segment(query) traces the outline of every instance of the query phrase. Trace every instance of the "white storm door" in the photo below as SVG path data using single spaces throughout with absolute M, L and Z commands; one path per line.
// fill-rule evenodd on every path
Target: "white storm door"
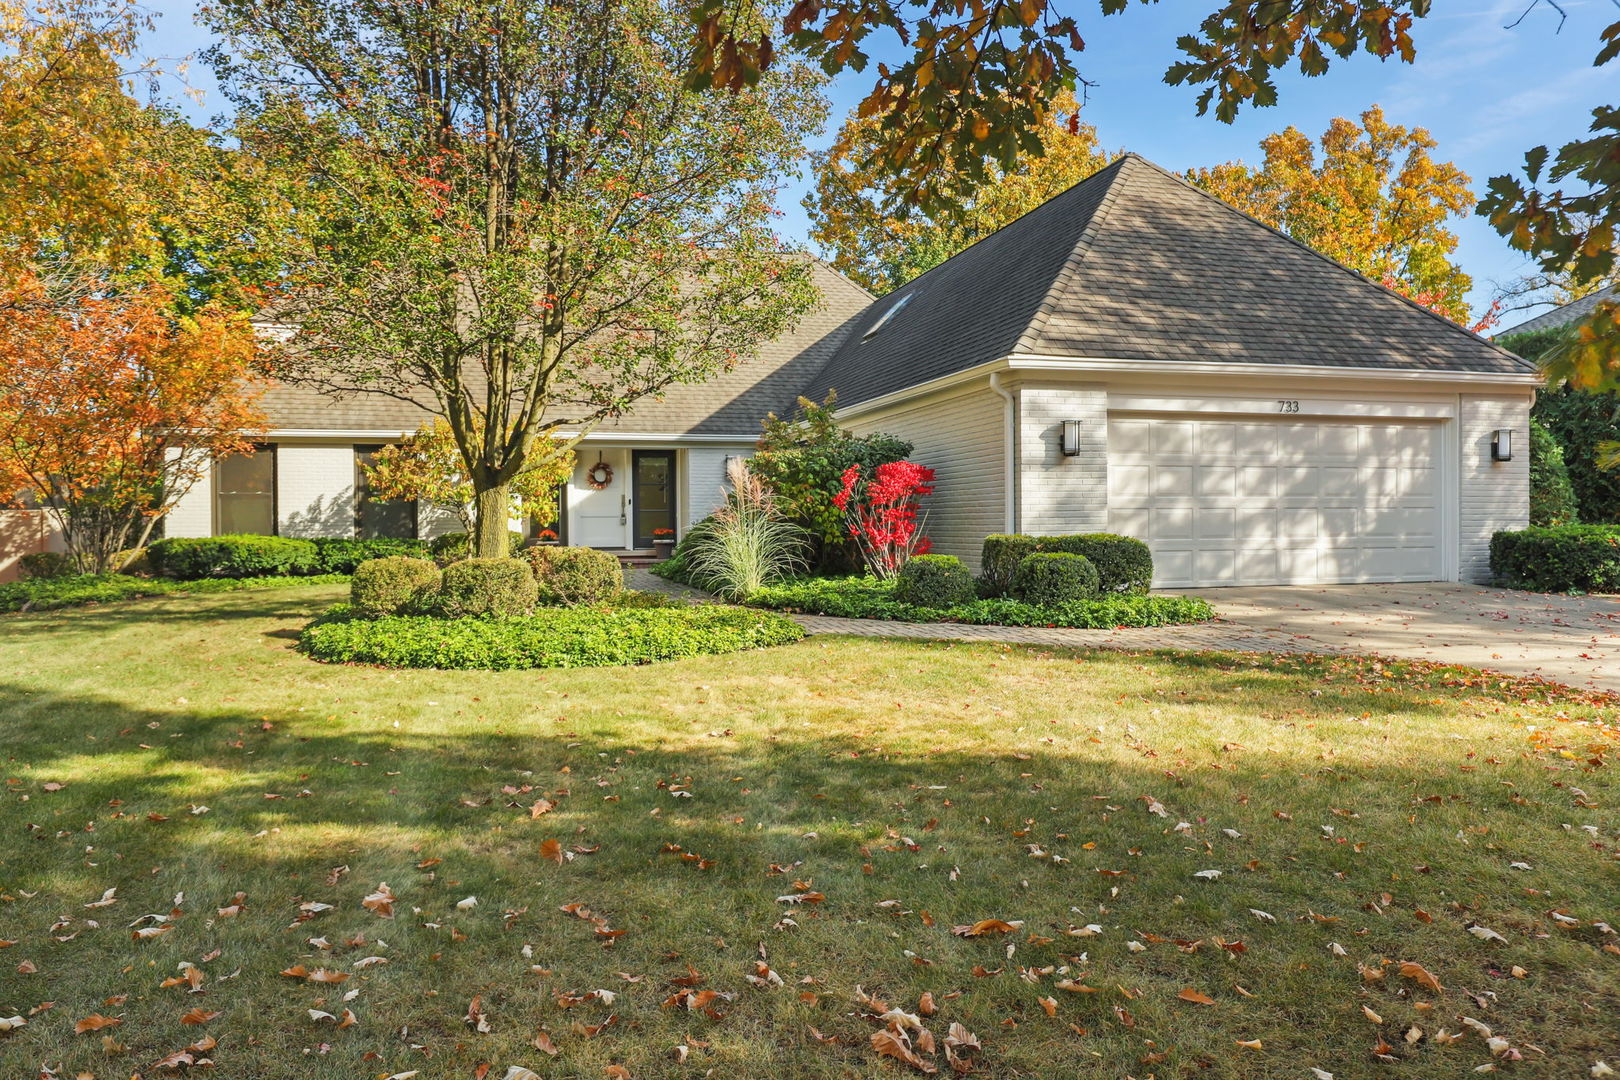
M 1441 423 L 1399 419 L 1299 419 L 1113 416 L 1109 420 L 1109 529 L 1145 540 L 1153 551 L 1157 587 L 1421 581 L 1442 578 Z

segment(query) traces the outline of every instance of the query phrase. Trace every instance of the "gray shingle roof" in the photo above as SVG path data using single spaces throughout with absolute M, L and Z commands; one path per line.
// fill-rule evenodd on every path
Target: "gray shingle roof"
M 819 260 L 813 263 L 813 278 L 822 295 L 821 306 L 804 317 L 794 330 L 763 347 L 756 356 L 700 384 L 675 385 L 659 397 L 642 400 L 629 414 L 603 423 L 597 430 L 601 434 L 630 433 L 758 436 L 764 415 L 792 403 L 807 381 L 826 364 L 853 320 L 873 301 L 871 295 Z M 267 391 L 262 402 L 274 430 L 414 431 L 431 415 L 417 406 L 375 392 L 336 397 L 305 385 L 280 384 Z
M 860 317 L 808 392 L 815 398 L 834 387 L 845 405 L 867 400 L 1017 352 L 1123 360 L 1187 361 L 1518 374 L 1535 370 L 1527 362 L 1304 246 L 1133 154 L 1129 154 L 881 300 Z M 862 335 L 907 294 L 915 298 L 870 340 Z
M 1499 338 L 1504 336 L 1559 328 L 1585 319 L 1601 301 L 1620 298 L 1620 285 L 1613 285 L 1598 290 L 1586 296 L 1548 311 L 1508 329 L 1500 331 L 1494 336 Z

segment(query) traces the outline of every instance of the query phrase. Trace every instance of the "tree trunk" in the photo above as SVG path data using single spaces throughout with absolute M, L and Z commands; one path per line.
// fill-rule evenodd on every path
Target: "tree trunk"
M 476 536 L 470 546 L 474 555 L 480 558 L 507 558 L 510 554 L 508 535 L 510 506 L 509 485 L 502 484 L 477 492 L 475 496 L 475 507 L 477 526 Z

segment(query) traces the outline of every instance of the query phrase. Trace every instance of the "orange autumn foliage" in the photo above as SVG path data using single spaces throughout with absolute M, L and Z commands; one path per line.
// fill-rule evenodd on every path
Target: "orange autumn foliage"
M 116 551 L 142 543 L 154 522 L 194 485 L 215 457 L 245 452 L 265 427 L 254 380 L 265 373 L 253 328 L 242 315 L 210 306 L 187 318 L 174 315 L 172 291 L 157 283 L 118 291 L 98 277 L 53 284 L 27 273 L 0 295 L 0 499 L 26 492 L 52 512 L 81 568 L 103 571 Z

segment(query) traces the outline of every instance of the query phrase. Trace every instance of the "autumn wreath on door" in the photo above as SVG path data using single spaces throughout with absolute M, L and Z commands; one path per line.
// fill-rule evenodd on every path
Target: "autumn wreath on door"
M 613 471 L 610 465 L 604 461 L 600 460 L 589 469 L 586 475 L 587 482 L 593 490 L 603 490 L 611 484 L 613 477 Z

